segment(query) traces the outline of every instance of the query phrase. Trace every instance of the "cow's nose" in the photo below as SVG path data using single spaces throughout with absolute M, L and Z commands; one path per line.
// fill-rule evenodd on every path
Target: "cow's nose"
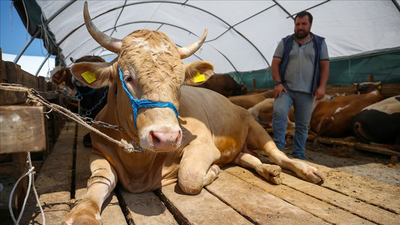
M 175 150 L 180 143 L 181 139 L 181 132 L 179 131 L 151 131 L 150 134 L 150 140 L 151 140 L 155 150 L 166 151 L 170 151 Z

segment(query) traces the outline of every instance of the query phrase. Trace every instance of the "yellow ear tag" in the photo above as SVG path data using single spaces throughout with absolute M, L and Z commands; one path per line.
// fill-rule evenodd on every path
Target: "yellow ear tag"
M 96 80 L 95 75 L 96 74 L 89 71 L 87 71 L 81 74 L 81 76 L 90 84 Z
M 205 75 L 201 74 L 200 74 L 198 71 L 194 77 L 194 82 L 197 83 L 205 81 Z

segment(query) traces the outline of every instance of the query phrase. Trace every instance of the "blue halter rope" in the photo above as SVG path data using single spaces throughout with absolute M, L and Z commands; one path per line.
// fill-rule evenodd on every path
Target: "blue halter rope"
M 87 93 L 81 93 L 83 92 L 79 91 L 78 86 L 74 83 L 75 90 L 77 91 L 78 96 L 82 97 L 83 96 L 90 95 L 94 93 L 96 93 L 94 92 L 98 89 L 92 88 L 91 87 L 91 91 Z
M 168 102 L 156 102 L 146 99 L 135 99 L 128 90 L 123 78 L 122 70 L 118 67 L 119 72 L 119 76 L 122 83 L 122 85 L 130 100 L 132 105 L 134 116 L 134 121 L 136 130 L 138 130 L 136 122 L 137 115 L 140 108 L 144 107 L 145 108 L 165 108 L 167 107 L 172 109 L 175 113 L 177 118 L 178 118 L 178 112 L 176 108 L 172 103 Z

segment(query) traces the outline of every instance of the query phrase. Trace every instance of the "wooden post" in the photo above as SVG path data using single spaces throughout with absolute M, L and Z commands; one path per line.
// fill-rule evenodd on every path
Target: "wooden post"
M 369 82 L 373 82 L 374 80 L 374 78 L 372 74 L 370 74 L 369 77 Z
M 24 199 L 27 192 L 28 184 L 28 177 L 24 177 L 20 182 L 16 188 L 14 193 L 12 205 L 15 216 L 19 215 L 20 210 L 21 210 Z M 15 153 L 17 154 L 12 154 L 13 166 L 14 169 L 13 174 L 16 182 L 17 178 L 18 179 L 26 172 L 25 167 L 26 153 Z
M 46 130 L 43 112 L 43 107 L 25 106 L 0 106 L 0 136 L 1 140 L 0 147 L 0 153 L 6 153 L 31 152 L 42 151 L 46 149 L 46 135 L 45 130 Z

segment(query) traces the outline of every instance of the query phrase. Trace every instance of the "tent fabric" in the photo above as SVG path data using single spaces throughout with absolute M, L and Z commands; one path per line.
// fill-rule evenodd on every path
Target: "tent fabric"
M 302 1 L 276 0 L 253 1 L 225 0 L 215 1 L 205 0 L 147 1 L 109 0 L 111 1 L 88 1 L 89 11 L 95 25 L 102 31 L 111 36 L 121 39 L 133 31 L 140 29 L 158 30 L 164 32 L 179 46 L 185 46 L 197 41 L 207 27 L 208 33 L 206 41 L 201 48 L 195 55 L 184 60 L 185 63 L 201 60 L 209 61 L 214 64 L 216 73 L 244 72 L 264 70 L 270 67 L 274 51 L 281 38 L 293 32 L 294 24 L 294 17 L 299 11 L 308 10 L 314 17 L 312 28 L 313 32 L 326 38 L 330 59 L 336 60 L 382 52 L 400 51 L 400 17 L 399 0 L 360 0 L 356 1 L 336 0 L 330 0 L 320 1 L 316 0 Z M 28 13 L 31 18 L 39 16 L 53 35 L 52 39 L 59 50 L 57 57 L 67 65 L 71 64 L 70 57 L 77 58 L 86 55 L 98 55 L 109 60 L 117 56 L 103 48 L 91 38 L 84 25 L 83 14 L 84 1 L 50 1 L 36 0 L 37 5 L 41 8 L 42 15 L 37 15 L 37 10 Z

